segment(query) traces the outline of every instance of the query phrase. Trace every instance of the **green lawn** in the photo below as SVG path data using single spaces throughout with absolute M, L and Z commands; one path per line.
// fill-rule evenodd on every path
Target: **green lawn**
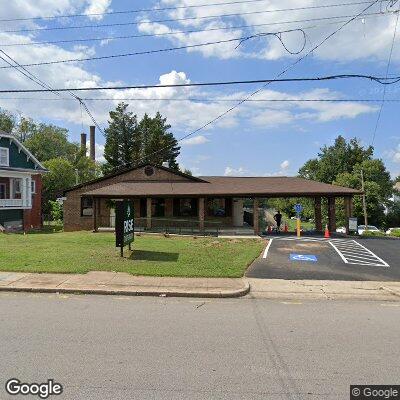
M 119 249 L 115 248 L 115 239 L 113 234 L 109 233 L 71 232 L 59 232 L 55 233 L 40 233 L 23 235 L 17 234 L 0 234 L 0 271 L 64 273 L 85 273 L 93 270 L 126 272 L 137 275 L 202 277 L 241 277 L 248 266 L 260 253 L 264 245 L 264 241 L 256 239 L 230 239 L 179 237 L 147 236 L 137 236 L 133 245 L 134 250 L 131 255 L 126 247 L 124 259 L 119 256 Z

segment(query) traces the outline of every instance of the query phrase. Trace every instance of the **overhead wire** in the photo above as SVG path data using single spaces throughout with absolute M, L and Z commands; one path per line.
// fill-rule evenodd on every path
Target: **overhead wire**
M 201 8 L 213 6 L 223 6 L 239 4 L 256 3 L 265 2 L 270 0 L 235 0 L 237 1 L 222 2 L 203 4 L 179 6 L 172 6 L 130 10 L 112 11 L 97 13 L 62 14 L 51 16 L 45 16 L 13 18 L 6 18 L 0 19 L 0 22 L 28 21 L 61 19 L 65 18 L 86 17 L 94 17 L 116 15 L 130 14 L 148 12 L 160 12 L 177 10 L 188 9 Z M 361 1 L 348 3 L 331 4 L 316 6 L 311 6 L 296 8 L 294 9 L 303 9 L 326 8 L 342 6 L 347 6 L 367 4 L 373 2 L 371 1 Z M 393 0 L 382 0 L 390 2 Z
M 387 78 L 389 74 L 389 70 L 393 53 L 394 45 L 396 36 L 400 12 L 400 6 L 399 8 L 396 12 L 396 19 L 394 29 L 393 36 L 390 49 L 386 68 L 385 77 Z M 375 141 L 376 135 L 379 125 L 385 101 L 386 93 L 386 84 L 383 89 L 382 99 L 380 107 L 378 113 L 375 125 L 372 136 L 371 145 L 373 146 Z

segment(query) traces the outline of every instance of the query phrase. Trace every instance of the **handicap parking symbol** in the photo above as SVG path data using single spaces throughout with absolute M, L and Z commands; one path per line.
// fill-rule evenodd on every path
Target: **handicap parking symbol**
M 313 262 L 317 262 L 317 257 L 314 255 L 296 254 L 290 254 L 290 261 L 300 261 Z

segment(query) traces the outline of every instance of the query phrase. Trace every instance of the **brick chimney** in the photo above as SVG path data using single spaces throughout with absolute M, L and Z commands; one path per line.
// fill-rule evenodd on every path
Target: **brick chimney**
M 87 147 L 86 143 L 87 139 L 87 135 L 85 133 L 81 133 L 81 139 L 80 148 L 82 152 L 86 155 Z
M 95 160 L 95 126 L 90 126 L 90 157 L 94 162 Z

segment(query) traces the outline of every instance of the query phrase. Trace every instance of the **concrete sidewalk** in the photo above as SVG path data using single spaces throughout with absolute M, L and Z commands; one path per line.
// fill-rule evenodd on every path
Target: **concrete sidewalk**
M 63 293 L 106 294 L 154 296 L 195 297 L 221 298 L 226 297 L 236 297 L 243 296 L 249 292 L 249 284 L 245 279 L 219 278 L 186 278 L 133 276 L 127 273 L 93 271 L 86 274 L 50 274 L 28 273 L 0 272 L 0 291 L 58 292 Z
M 250 285 L 250 292 L 249 297 L 256 298 L 276 299 L 285 300 L 318 299 L 334 300 L 341 299 L 360 299 L 386 301 L 400 301 L 400 282 L 355 281 L 312 280 L 294 280 L 272 279 L 266 279 L 246 278 Z

